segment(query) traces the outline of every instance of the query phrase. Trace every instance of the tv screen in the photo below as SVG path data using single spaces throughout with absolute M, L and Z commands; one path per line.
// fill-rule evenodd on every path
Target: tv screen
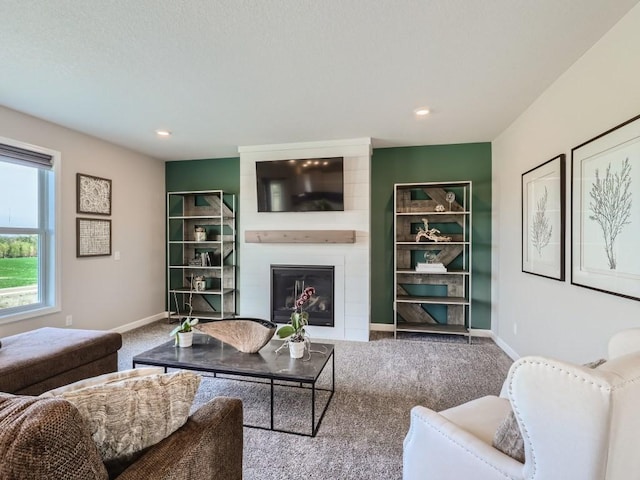
M 344 211 L 343 190 L 343 157 L 299 159 L 291 160 L 265 161 L 256 162 L 258 212 L 330 211 Z

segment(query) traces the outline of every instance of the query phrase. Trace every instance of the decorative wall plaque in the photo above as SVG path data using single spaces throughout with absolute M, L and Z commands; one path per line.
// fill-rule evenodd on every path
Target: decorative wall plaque
M 111 215 L 112 180 L 84 174 L 77 173 L 77 213 L 103 215 Z
M 76 218 L 77 240 L 77 257 L 103 256 L 107 256 L 111 255 L 111 220 L 102 219 L 80 218 Z

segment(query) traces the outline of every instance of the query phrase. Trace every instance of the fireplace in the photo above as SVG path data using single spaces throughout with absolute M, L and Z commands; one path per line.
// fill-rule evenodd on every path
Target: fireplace
M 302 265 L 271 265 L 271 321 L 278 323 L 288 323 L 294 308 L 295 300 L 305 288 L 311 286 L 315 288 L 316 293 L 304 308 L 309 314 L 309 325 L 334 327 L 334 266 Z

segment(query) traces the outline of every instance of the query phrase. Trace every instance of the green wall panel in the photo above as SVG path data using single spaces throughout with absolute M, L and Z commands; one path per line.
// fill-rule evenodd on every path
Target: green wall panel
M 491 143 L 464 144 L 374 149 L 371 163 L 371 323 L 393 324 L 393 188 L 395 183 L 456 181 L 461 180 L 473 180 L 473 328 L 490 328 L 491 294 Z M 240 181 L 240 165 L 239 158 L 177 161 L 166 163 L 166 191 L 219 189 L 239 195 Z M 238 257 L 238 278 L 241 274 L 241 259 Z M 236 224 L 239 229 L 241 219 L 238 215 Z
M 393 196 L 395 183 L 412 183 L 472 180 L 473 184 L 473 221 L 472 312 L 472 327 L 490 329 L 491 301 L 491 143 L 486 143 L 465 144 L 373 149 L 371 170 L 371 323 L 393 324 Z
M 177 191 L 208 190 L 220 190 L 236 195 L 236 231 L 239 231 L 240 220 L 239 211 L 240 171 L 240 158 L 230 158 L 195 160 L 171 161 L 165 163 L 165 176 L 166 192 Z M 236 270 L 236 282 L 239 287 L 240 272 L 239 266 Z M 238 251 L 236 251 L 236 263 L 240 266 L 241 259 Z M 236 305 L 239 305 L 240 293 L 236 292 Z
M 165 163 L 166 191 L 212 190 L 222 190 L 229 193 L 236 193 L 236 203 L 239 199 L 240 179 L 240 161 L 238 157 L 232 158 L 197 160 L 173 161 Z

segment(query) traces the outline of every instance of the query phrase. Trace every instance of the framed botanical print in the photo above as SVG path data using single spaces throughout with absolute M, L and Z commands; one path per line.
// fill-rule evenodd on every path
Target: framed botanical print
M 112 181 L 108 179 L 77 173 L 77 213 L 101 215 L 111 215 L 112 185 Z
M 565 155 L 561 154 L 522 174 L 521 185 L 522 207 L 522 271 L 528 273 L 563 281 L 565 277 L 565 196 L 566 185 L 565 166 Z
M 633 299 L 640 300 L 640 118 L 639 115 L 572 149 L 572 189 L 571 216 L 572 220 L 571 283 L 584 287 Z

